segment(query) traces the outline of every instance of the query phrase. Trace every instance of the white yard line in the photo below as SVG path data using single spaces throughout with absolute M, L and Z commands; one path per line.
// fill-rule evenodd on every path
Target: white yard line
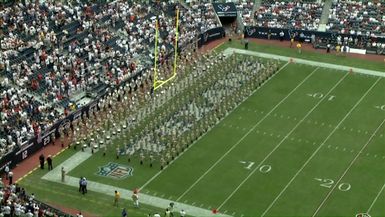
M 320 210 L 328 199 L 332 193 L 339 184 L 344 177 L 352 166 L 356 161 L 364 150 L 377 134 L 385 122 L 385 118 L 381 123 L 376 129 L 370 137 L 366 143 L 361 149 L 345 170 L 338 180 L 328 193 L 316 210 L 313 215 L 313 217 L 317 215 Z
M 285 135 L 285 136 L 273 149 L 253 170 L 234 190 L 221 204 L 218 208 L 219 209 L 235 194 L 238 190 L 259 168 L 280 146 L 297 128 L 323 101 L 328 98 L 327 97 L 323 97 L 317 104 L 313 106 L 313 108 L 309 111 L 307 113 L 292 129 L 290 132 Z M 348 76 L 348 73 L 346 73 L 329 91 L 324 95 L 327 96 Z
M 378 198 L 384 189 L 385 187 L 385 182 L 384 184 L 374 199 L 367 211 L 367 213 L 371 214 L 370 213 L 370 212 L 372 208 L 376 202 Z
M 260 120 L 247 132 L 223 155 L 206 171 L 184 192 L 178 197 L 177 201 L 178 201 L 184 196 L 201 180 L 220 162 L 235 148 L 253 131 L 254 131 L 257 126 L 262 122 L 272 113 L 289 97 L 304 83 L 316 72 L 318 68 L 314 70 L 306 77 L 287 95 L 277 104 Z M 277 73 L 283 69 L 288 63 L 285 66 L 280 69 Z
M 376 80 L 376 81 L 365 93 L 358 101 L 343 118 L 337 125 L 333 130 L 327 137 L 313 153 L 302 166 L 292 178 L 289 182 L 282 190 L 273 201 L 267 208 L 263 213 L 262 216 L 266 215 L 266 214 L 275 203 L 298 175 L 304 168 L 312 159 L 324 145 L 336 131 L 345 120 L 358 105 L 366 96 L 381 79 L 381 77 Z
M 164 169 L 164 170 L 160 171 L 157 173 L 151 178 L 142 186 L 138 189 L 142 189 L 144 188 L 149 184 L 162 173 L 169 165 L 167 165 Z M 197 143 L 200 139 L 204 137 L 206 134 L 210 132 L 213 127 L 212 127 L 200 137 L 191 145 L 185 150 L 187 150 Z M 269 78 L 268 79 L 267 81 L 271 80 L 273 78 L 284 68 L 290 63 L 288 62 L 280 68 L 277 72 L 278 73 L 273 74 L 273 76 Z M 249 98 L 247 97 L 237 106 L 226 115 L 226 117 L 236 109 L 240 105 Z M 250 96 L 254 94 L 256 92 L 261 89 L 262 85 L 263 86 L 268 82 L 263 82 L 265 83 L 262 83 L 261 87 L 260 87 L 253 91 L 250 95 Z M 186 152 L 182 152 L 179 156 L 177 156 L 175 160 L 179 158 L 179 157 L 185 153 Z M 169 164 L 171 165 L 174 161 L 173 161 Z M 223 120 L 225 117 L 221 119 Z
M 352 70 L 353 72 L 363 74 L 377 76 L 381 77 L 385 77 L 385 72 L 370 70 L 365 69 L 339 65 L 320 62 L 307 60 L 296 58 L 271 54 L 252 51 L 233 48 L 228 48 L 223 52 L 226 54 L 230 54 L 234 52 L 237 53 L 255 56 L 258 56 L 264 58 L 269 58 L 278 59 L 282 60 L 287 61 L 293 60 L 294 63 L 298 63 L 327 68 L 345 71 L 349 71 Z

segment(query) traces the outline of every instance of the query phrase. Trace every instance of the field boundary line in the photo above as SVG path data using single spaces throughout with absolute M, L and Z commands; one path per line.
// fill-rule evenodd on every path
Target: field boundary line
M 138 189 L 142 189 L 144 188 L 148 185 L 162 173 L 167 168 L 181 156 L 189 149 L 194 145 L 202 138 L 208 133 L 212 130 L 211 129 L 215 127 L 217 123 L 216 124 L 203 134 L 195 141 L 183 152 L 174 159 L 170 164 L 165 166 L 164 169 L 158 172 L 145 183 Z M 272 79 L 284 68 L 291 63 L 289 62 L 288 62 L 282 66 L 277 72 L 278 73 L 273 74 L 266 82 L 262 83 L 262 85 L 256 89 L 237 106 L 234 108 L 220 120 L 219 121 L 218 123 L 222 121 L 236 109 L 251 96 L 257 92 L 259 90 L 267 83 Z
M 281 145 L 297 128 L 298 126 L 302 124 L 305 119 L 320 105 L 333 90 L 348 76 L 348 73 L 346 73 L 330 90 L 326 93 L 324 97 L 315 104 L 312 109 L 310 109 L 302 119 L 288 132 L 285 136 L 265 157 L 249 174 L 234 190 L 221 204 L 218 208 L 218 209 L 222 208 L 225 203 L 239 190 L 239 188 L 243 186 L 243 185 L 259 168 Z
M 165 209 L 163 208 L 168 207 L 171 202 L 175 203 L 175 210 L 178 211 L 182 209 L 186 211 L 188 215 L 195 216 L 212 216 L 212 211 L 207 209 L 202 208 L 178 202 L 178 203 L 171 199 L 166 199 L 150 195 L 140 192 L 139 195 L 141 203 L 155 207 Z M 133 194 L 132 190 L 127 189 L 113 186 L 88 180 L 87 189 L 90 191 L 98 192 L 99 193 L 110 196 L 114 196 L 115 189 L 121 193 L 121 198 L 132 201 L 132 194 Z M 63 184 L 76 188 L 78 188 L 78 184 L 79 178 L 70 176 L 66 176 L 66 180 L 64 183 L 60 181 L 60 174 L 56 173 L 52 173 L 52 176 L 43 179 L 51 181 L 58 183 Z M 221 217 L 229 217 L 231 216 L 221 213 L 217 213 L 216 216 Z M 57 176 L 59 178 L 53 178 Z
M 234 48 L 228 48 L 224 50 L 225 55 L 226 54 L 230 54 L 234 52 L 236 53 L 249 55 L 256 56 L 264 58 L 270 58 L 282 60 L 287 61 L 292 61 L 295 63 L 299 63 L 314 66 L 345 71 L 351 71 L 355 73 L 357 73 L 374 76 L 381 77 L 385 77 L 385 72 L 370 70 L 359 68 L 334 64 L 322 62 L 318 62 L 314 61 L 291 57 L 272 54 L 260 52 L 245 50 Z
M 281 191 L 263 213 L 261 216 L 267 215 L 266 214 L 275 203 L 294 180 L 303 169 L 313 158 L 324 145 L 336 131 L 351 113 L 366 96 L 381 79 L 381 77 L 374 82 L 374 83 L 364 94 L 348 112 L 342 119 L 335 127 L 332 131 L 320 145 L 307 160 L 302 166 L 296 173 L 288 183 Z
M 254 131 L 257 126 L 262 122 L 272 113 L 288 98 L 304 83 L 318 70 L 318 67 L 314 70 L 307 76 L 287 95 L 277 104 L 262 118 L 254 125 L 250 128 L 248 132 L 247 132 L 226 152 L 206 171 L 184 192 L 180 195 L 176 201 L 178 201 L 184 196 L 201 180 L 220 162 L 234 149 L 253 131 Z M 283 69 L 283 68 L 289 64 L 289 62 L 282 67 L 281 68 L 277 73 Z
M 312 216 L 316 216 L 321 208 L 323 207 L 324 203 L 328 200 L 330 196 L 333 192 L 336 187 L 341 181 L 347 173 L 352 166 L 356 161 L 364 150 L 377 134 L 385 122 L 385 119 L 383 119 L 383 121 L 381 123 L 372 134 L 366 143 L 360 150 L 353 160 L 352 160 L 348 166 L 342 174 L 338 180 L 325 197 L 319 206 L 315 211 Z
M 58 165 L 52 170 L 45 174 L 41 179 L 67 185 L 73 187 L 78 188 L 79 178 L 66 175 L 65 178 L 65 182 L 61 182 L 61 167 L 68 168 L 67 174 L 69 172 L 85 161 L 92 156 L 91 151 L 87 149 L 87 152 L 80 151 L 70 157 L 63 162 Z M 111 196 L 114 196 L 114 191 L 117 190 L 121 193 L 123 199 L 132 200 L 131 197 L 133 193 L 131 190 L 89 180 L 88 181 L 87 189 L 92 191 Z M 164 208 L 168 206 L 171 202 L 176 202 L 171 199 L 166 199 L 146 194 L 141 192 L 139 195 L 141 203 L 160 208 Z M 182 203 L 177 202 L 176 205 L 176 209 L 184 209 L 189 215 L 196 216 L 211 216 L 213 211 L 205 209 Z M 218 216 L 221 217 L 231 217 L 225 214 L 219 213 Z
M 384 189 L 385 187 L 385 182 L 384 184 L 376 196 L 368 209 L 366 213 L 370 213 L 370 212 L 372 208 L 376 202 L 378 198 Z

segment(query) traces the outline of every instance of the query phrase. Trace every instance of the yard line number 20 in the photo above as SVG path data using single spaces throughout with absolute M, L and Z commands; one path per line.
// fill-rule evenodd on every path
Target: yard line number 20
M 316 180 L 322 183 L 319 185 L 326 188 L 330 188 L 334 186 L 332 185 L 336 185 L 335 184 L 334 180 L 330 179 L 326 179 L 314 178 Z M 351 185 L 348 183 L 341 183 L 338 185 L 338 189 L 341 191 L 349 191 L 351 189 Z

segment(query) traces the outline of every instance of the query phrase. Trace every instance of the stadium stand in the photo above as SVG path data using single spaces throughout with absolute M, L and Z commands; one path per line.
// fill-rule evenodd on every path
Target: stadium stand
M 26 189 L 22 188 L 17 185 L 12 185 L 4 187 L 2 182 L 0 180 L 1 190 L 0 188 L 1 205 L 0 216 L 44 216 L 51 217 L 55 216 L 60 217 L 66 217 L 71 215 L 66 214 L 59 210 L 37 200 L 35 198 L 34 194 L 27 194 Z
M 0 156 L 4 155 L 29 139 L 43 132 L 70 112 L 76 110 L 81 106 L 72 99 L 83 92 L 104 93 L 108 87 L 113 87 L 137 74 L 145 68 L 149 68 L 153 61 L 154 33 L 155 20 L 158 19 L 160 24 L 160 35 L 159 46 L 161 51 L 160 58 L 165 59 L 167 54 L 172 52 L 175 39 L 174 24 L 175 9 L 180 6 L 174 3 L 159 2 L 138 4 L 132 1 L 117 1 L 108 4 L 102 3 L 95 4 L 80 2 L 69 2 L 63 3 L 46 1 L 37 6 L 30 3 L 18 3 L 10 7 L 5 7 L 0 13 L 3 36 L 1 42 L 0 66 L 2 78 L 0 93 L 1 125 Z M 181 24 L 179 30 L 181 35 L 179 43 L 183 46 L 192 42 L 201 33 L 209 29 L 220 26 L 211 4 L 194 4 L 190 10 L 180 7 Z
M 339 1 L 334 1 L 331 12 L 329 15 L 329 21 L 326 28 L 327 31 L 336 32 L 344 34 L 349 34 L 366 35 L 368 36 L 373 34 L 376 35 L 380 35 L 385 33 L 385 2 L 381 1 L 355 1 L 337 0 Z
M 317 30 L 320 20 L 322 14 L 323 2 L 321 3 L 314 1 L 309 0 L 307 1 L 284 1 L 264 0 L 261 5 L 259 9 L 256 11 L 255 16 L 257 26 L 264 27 L 277 28 L 281 28 L 311 30 Z

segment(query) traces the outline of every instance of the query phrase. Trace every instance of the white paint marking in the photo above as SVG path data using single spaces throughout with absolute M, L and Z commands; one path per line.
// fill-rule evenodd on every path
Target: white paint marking
M 334 186 L 328 193 L 324 199 L 316 210 L 313 215 L 313 217 L 316 216 L 321 208 L 330 196 L 337 185 L 343 178 L 347 173 L 352 166 L 358 158 L 372 140 L 383 125 L 385 123 L 385 119 L 383 119 L 383 120 L 379 126 L 378 126 L 369 139 L 366 143 L 361 149 L 358 153 L 345 170 L 338 180 Z M 375 85 L 377 83 L 376 81 Z M 378 79 L 377 81 L 379 81 Z
M 306 115 L 295 125 L 292 129 L 273 149 L 259 164 L 256 168 L 259 168 L 280 146 L 285 140 L 291 136 L 291 135 L 306 118 L 323 102 L 325 98 L 323 98 L 317 102 L 310 111 L 308 111 Z M 253 175 L 256 170 L 255 168 L 236 188 L 222 203 L 219 207 L 220 208 L 231 198 L 246 181 Z M 348 73 L 347 72 L 328 92 L 326 95 L 328 95 L 347 77 Z M 316 70 L 318 69 L 317 67 Z
M 348 112 L 342 119 L 327 137 L 320 145 L 312 154 L 302 166 L 296 173 L 289 182 L 282 190 L 268 207 L 263 213 L 262 216 L 264 216 L 270 209 L 285 191 L 298 175 L 313 158 L 324 145 L 336 131 L 338 128 L 352 112 L 358 105 L 367 95 L 373 88 L 381 79 L 381 77 L 376 80 L 376 81 L 365 93 L 356 103 Z M 347 75 L 346 73 L 345 77 Z
M 224 158 L 236 147 L 253 131 L 254 131 L 257 126 L 262 122 L 271 114 L 289 97 L 304 83 L 313 75 L 318 68 L 315 69 L 315 70 L 306 77 L 286 96 L 277 104 L 259 121 L 242 137 L 222 156 L 204 173 L 184 192 L 178 197 L 176 201 L 180 199 L 185 195 L 201 180 Z M 287 66 L 290 63 L 286 63 L 284 66 L 279 69 L 275 75 Z
M 368 211 L 366 211 L 366 213 L 370 213 L 371 209 L 372 211 L 373 206 L 376 202 L 381 193 L 384 189 L 385 187 L 385 182 L 383 186 L 382 184 L 382 187 L 375 198 L 374 199 L 372 203 L 370 205 Z

